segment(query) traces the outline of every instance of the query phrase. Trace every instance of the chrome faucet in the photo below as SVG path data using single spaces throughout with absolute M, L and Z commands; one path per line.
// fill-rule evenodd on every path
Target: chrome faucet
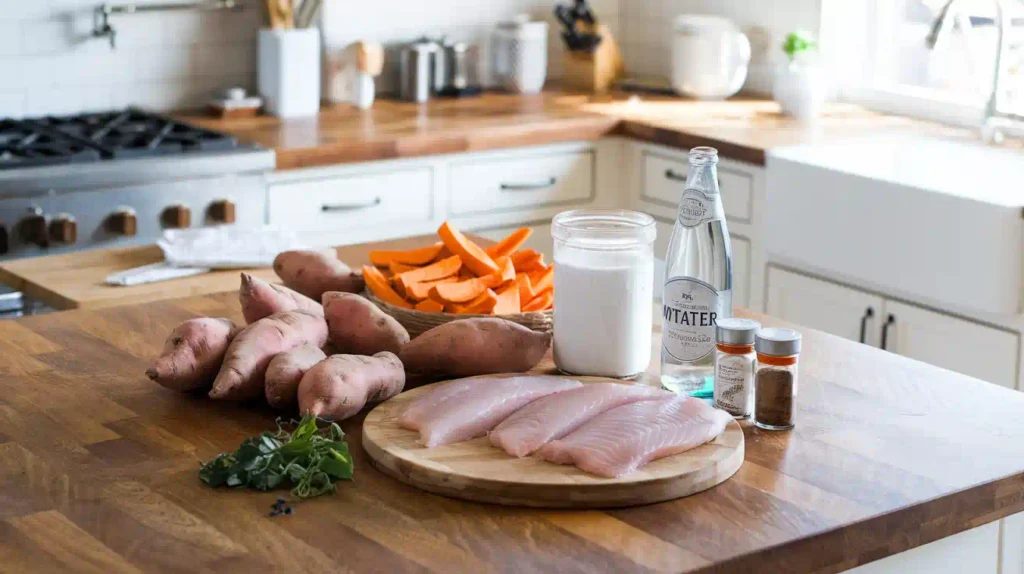
M 1024 135 L 1024 116 L 1007 110 L 1008 102 L 1004 102 L 1004 83 L 1010 56 L 1010 45 L 1009 38 L 1013 19 L 1010 0 L 993 0 L 996 9 L 995 24 L 997 31 L 997 47 L 991 91 L 985 110 L 985 114 L 981 129 L 983 139 L 989 143 L 1001 143 L 1007 133 L 1020 137 Z M 943 7 L 926 39 L 926 43 L 929 49 L 935 49 L 949 33 L 955 24 L 959 24 L 961 28 L 966 29 L 970 27 L 969 17 L 961 9 L 961 5 L 975 3 L 967 0 L 949 0 Z

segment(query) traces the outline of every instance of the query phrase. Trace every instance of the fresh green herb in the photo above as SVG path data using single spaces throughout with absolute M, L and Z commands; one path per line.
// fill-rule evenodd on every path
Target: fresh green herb
M 291 434 L 283 429 L 279 420 L 276 433 L 266 432 L 245 440 L 235 453 L 222 453 L 211 461 L 202 464 L 199 474 L 201 480 L 211 486 L 248 487 L 264 491 L 274 489 L 286 484 L 292 487 L 292 494 L 299 498 L 309 498 L 335 491 L 335 481 L 352 478 L 353 463 L 341 429 L 335 422 L 320 430 L 315 417 L 306 414 Z
M 782 50 L 788 57 L 791 62 L 799 55 L 803 53 L 817 50 L 817 44 L 810 33 L 806 32 L 792 32 L 786 36 L 785 40 L 782 46 Z

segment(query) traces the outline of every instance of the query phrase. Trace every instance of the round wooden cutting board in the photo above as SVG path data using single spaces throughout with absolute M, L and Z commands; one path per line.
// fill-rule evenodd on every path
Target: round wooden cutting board
M 411 401 L 435 389 L 440 382 L 405 392 L 377 406 L 366 417 L 363 427 L 363 445 L 376 468 L 398 480 L 426 491 L 454 498 L 505 505 L 556 508 L 607 508 L 653 503 L 682 497 L 711 488 L 732 476 L 740 467 L 744 458 L 744 435 L 738 423 L 732 420 L 723 434 L 711 442 L 686 452 L 657 460 L 626 476 L 612 479 L 595 476 L 569 465 L 558 465 L 531 457 L 516 458 L 491 445 L 486 437 L 427 449 L 419 443 L 419 433 L 397 426 L 397 417 Z M 591 377 L 573 377 L 585 383 L 615 380 Z

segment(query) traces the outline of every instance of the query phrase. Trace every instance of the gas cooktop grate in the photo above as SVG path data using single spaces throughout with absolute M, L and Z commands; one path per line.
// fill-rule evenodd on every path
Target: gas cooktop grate
M 21 120 L 0 120 L 0 168 L 39 166 L 85 161 L 91 161 L 176 154 L 192 152 L 230 150 L 238 147 L 238 141 L 230 136 L 188 125 L 166 117 L 131 108 L 122 111 L 82 114 L 73 116 L 36 118 Z

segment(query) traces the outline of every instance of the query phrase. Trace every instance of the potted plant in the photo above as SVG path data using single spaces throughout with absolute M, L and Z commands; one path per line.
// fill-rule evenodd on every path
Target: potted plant
M 789 33 L 781 47 L 787 58 L 786 62 L 776 68 L 773 85 L 773 97 L 781 106 L 782 112 L 803 121 L 811 121 L 819 115 L 824 104 L 826 89 L 824 79 L 818 59 L 818 47 L 812 35 L 806 32 Z

